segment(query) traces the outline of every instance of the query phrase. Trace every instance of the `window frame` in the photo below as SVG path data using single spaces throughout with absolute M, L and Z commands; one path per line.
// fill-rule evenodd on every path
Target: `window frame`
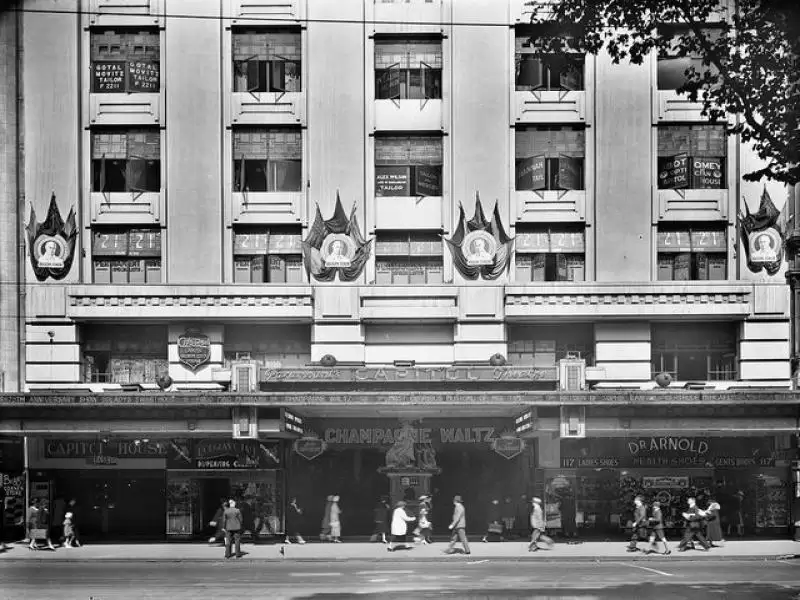
M 282 28 L 235 28 L 231 31 L 231 55 L 232 75 L 231 90 L 235 93 L 275 93 L 279 94 L 292 93 L 299 93 L 303 91 L 302 77 L 303 51 L 302 31 L 292 27 Z M 264 50 L 265 58 L 261 59 L 258 54 L 254 54 L 245 59 L 237 59 L 237 40 L 238 36 L 258 36 L 262 39 L 256 44 Z M 297 58 L 284 56 L 270 51 L 270 36 L 280 36 L 289 35 L 296 37 L 296 47 L 292 49 L 296 52 Z M 251 83 L 251 75 L 256 81 Z M 245 89 L 240 89 L 242 81 Z M 294 65 L 290 69 L 287 65 Z
M 130 193 L 134 194 L 151 193 L 160 193 L 162 184 L 162 142 L 161 131 L 156 127 L 140 127 L 95 128 L 90 131 L 90 192 L 95 193 Z M 101 136 L 113 136 L 116 135 L 125 135 L 125 158 L 114 157 L 108 158 L 96 148 L 97 138 Z M 145 133 L 149 138 L 157 141 L 158 159 L 135 154 L 131 148 L 133 143 L 129 136 Z M 113 185 L 114 189 L 109 189 L 109 164 L 113 169 L 112 174 L 117 173 L 113 180 L 123 185 Z M 144 187 L 138 185 L 144 179 Z M 98 158 L 95 154 L 102 154 Z
M 112 285 L 160 285 L 164 280 L 163 262 L 163 228 L 152 226 L 109 227 L 92 227 L 91 234 L 91 252 L 92 278 L 93 283 Z M 143 242 L 147 234 L 152 234 L 150 248 L 131 248 L 132 238 L 140 234 L 139 242 Z M 103 236 L 114 241 L 114 246 L 105 252 L 100 252 L 96 241 Z M 104 268 L 108 268 L 108 280 L 98 277 Z M 141 272 L 141 279 L 132 281 L 131 276 L 132 272 Z M 116 244 L 124 239 L 118 236 L 124 236 L 125 248 L 118 248 Z M 119 280 L 120 275 L 114 273 L 124 273 L 124 281 Z M 135 271 L 130 267 L 140 267 Z
M 439 285 L 444 283 L 444 244 L 441 238 L 435 239 L 438 234 L 430 230 L 416 231 L 399 231 L 386 230 L 377 232 L 375 248 L 375 285 Z M 381 273 L 389 273 L 390 282 L 381 281 Z M 384 245 L 395 244 L 395 252 Z M 405 251 L 401 248 L 405 244 Z M 403 269 L 408 272 L 403 274 Z
M 442 99 L 443 71 L 443 50 L 441 38 L 409 38 L 379 38 L 375 40 L 373 53 L 375 100 L 416 100 L 425 101 Z M 404 61 L 392 63 L 388 66 L 378 66 L 379 47 L 393 45 L 403 48 Z M 434 44 L 438 46 L 438 59 L 442 66 L 430 65 L 420 57 L 426 55 L 419 48 L 424 44 Z M 419 80 L 418 86 L 412 83 L 415 77 Z
M 161 93 L 161 62 L 162 54 L 161 33 L 158 28 L 146 27 L 125 27 L 111 27 L 91 28 L 89 37 L 90 93 L 111 93 L 118 94 Z M 102 83 L 98 80 L 104 70 L 99 68 L 102 65 L 109 65 L 108 72 L 120 77 L 121 81 Z M 110 34 L 123 37 L 120 44 L 116 46 L 102 42 L 101 36 Z M 98 52 L 103 48 L 108 48 L 109 57 L 98 56 Z M 148 44 L 136 39 L 144 34 L 149 35 Z M 115 47 L 119 56 L 110 56 Z M 153 57 L 153 47 L 157 56 Z M 110 86 L 104 89 L 103 85 Z
M 376 198 L 393 197 L 442 197 L 444 193 L 444 141 L 442 136 L 434 135 L 407 135 L 403 136 L 375 136 L 373 157 L 374 169 L 374 194 Z M 438 147 L 435 158 L 419 158 L 424 152 L 417 152 L 417 158 L 413 157 L 416 142 L 423 142 L 435 140 Z M 389 144 L 397 141 L 396 152 L 405 153 L 404 159 L 378 158 L 381 143 Z M 404 143 L 405 149 L 399 150 Z M 431 184 L 435 180 L 436 187 Z M 392 178 L 395 182 L 392 186 Z M 401 183 L 404 179 L 406 184 Z M 386 181 L 381 180 L 385 177 Z
M 583 226 L 565 225 L 530 228 L 518 228 L 514 259 L 515 281 L 522 283 L 555 282 L 586 282 L 586 232 Z M 527 240 L 528 235 L 537 236 L 533 244 L 528 245 Z M 553 244 L 554 236 L 562 236 L 558 244 Z M 577 271 L 583 272 L 583 278 L 574 278 Z M 537 270 L 543 274 L 542 278 L 536 278 Z M 530 276 L 520 277 L 520 274 L 527 272 Z
M 656 281 L 728 281 L 728 259 L 727 226 L 716 223 L 709 224 L 661 225 L 656 231 Z M 678 268 L 685 271 L 688 277 L 676 278 L 676 272 Z M 722 265 L 722 277 L 712 277 Z M 703 244 L 710 234 L 712 236 L 710 245 Z M 668 269 L 671 274 L 670 278 L 661 277 Z M 676 235 L 675 244 L 668 242 L 672 235 Z M 684 264 L 679 267 L 675 264 L 679 259 Z M 705 277 L 700 276 L 705 270 Z M 686 236 L 682 241 L 681 236 Z
M 555 191 L 559 192 L 578 191 L 586 191 L 586 130 L 585 126 L 565 125 L 522 125 L 515 128 L 514 179 L 515 192 L 532 192 Z M 544 139 L 544 132 L 549 132 L 547 137 L 552 139 L 554 133 L 567 132 L 580 133 L 582 140 L 582 156 L 574 156 L 570 153 L 577 151 L 565 149 L 566 143 L 561 146 L 548 140 L 542 143 L 543 148 L 537 148 L 535 141 L 536 132 L 540 133 Z M 531 136 L 530 143 L 520 157 L 520 148 L 522 141 L 516 138 L 521 135 Z M 561 181 L 570 181 L 569 185 L 563 185 Z M 526 184 L 529 177 L 530 185 Z
M 304 138 L 302 129 L 297 127 L 249 127 L 234 128 L 231 135 L 232 174 L 231 187 L 233 193 L 297 193 L 303 191 L 303 180 Z M 290 144 L 300 146 L 296 154 L 299 158 L 286 158 L 280 150 L 272 154 L 270 147 L 274 144 L 285 143 L 277 140 L 272 140 L 271 135 L 292 134 L 297 138 Z M 237 135 L 252 135 L 255 134 L 265 134 L 265 158 L 248 158 L 247 154 L 259 154 L 262 152 L 254 152 L 254 144 L 250 142 L 240 141 Z M 278 168 L 282 166 L 286 169 L 283 172 L 283 181 L 293 181 L 296 185 L 286 186 L 278 186 L 280 179 Z
M 243 226 L 234 228 L 232 235 L 232 281 L 236 284 L 300 284 L 304 283 L 302 253 L 301 249 L 302 229 L 288 226 Z M 237 251 L 237 236 L 252 236 L 263 236 L 263 242 L 257 242 L 252 252 L 242 251 Z M 284 237 L 291 236 L 290 244 L 294 245 L 290 248 L 282 248 L 279 242 L 273 243 L 273 237 Z M 275 261 L 282 261 L 282 279 L 273 279 L 273 266 L 279 263 Z M 238 266 L 248 263 L 248 269 L 249 275 L 246 281 L 239 280 L 239 275 L 245 271 Z M 261 279 L 254 280 L 253 276 L 256 271 L 261 271 Z M 290 281 L 289 272 L 294 273 Z M 255 268 L 260 262 L 260 268 Z

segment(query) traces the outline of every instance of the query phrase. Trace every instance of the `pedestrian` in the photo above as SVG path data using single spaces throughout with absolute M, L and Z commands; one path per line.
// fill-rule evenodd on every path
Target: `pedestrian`
M 648 520 L 650 535 L 649 533 L 650 552 L 657 552 L 657 542 L 663 543 L 664 550 L 662 554 L 667 555 L 671 554 L 671 550 L 669 549 L 665 535 L 664 526 L 664 520 L 660 502 L 655 500 L 652 504 L 651 514 Z
M 703 551 L 707 551 L 710 546 L 703 533 L 705 526 L 704 522 L 706 514 L 696 504 L 696 499 L 690 496 L 687 501 L 688 503 L 688 508 L 682 515 L 685 521 L 684 534 L 679 546 L 679 551 L 684 552 L 688 550 L 688 546 L 695 538 L 700 543 Z
M 330 533 L 333 543 L 341 543 L 341 520 L 340 516 L 342 511 L 341 510 L 338 503 L 340 499 L 338 495 L 333 496 L 333 497 L 330 509 Z
M 29 550 L 38 550 L 37 537 L 39 526 L 39 498 L 32 498 L 26 516 L 27 537 L 29 541 Z
M 320 541 L 331 541 L 331 509 L 334 495 L 328 495 L 326 499 L 321 526 Z
M 51 528 L 51 539 L 53 539 L 60 544 L 62 543 L 64 539 L 62 534 L 63 528 L 63 522 L 65 517 L 66 507 L 66 502 L 63 497 L 59 495 L 54 500 L 52 509 Z
M 373 533 L 369 540 L 372 542 L 377 542 L 388 543 L 387 536 L 387 517 L 391 508 L 388 502 L 388 497 L 384 495 L 378 499 L 373 509 L 373 522 L 374 524 Z
M 454 548 L 456 542 L 460 542 L 463 546 L 465 555 L 471 554 L 466 534 L 466 512 L 460 495 L 455 495 L 453 499 L 454 509 L 451 523 L 448 528 L 452 533 L 450 543 L 445 553 L 452 554 L 456 552 Z
M 503 503 L 501 511 L 501 518 L 504 529 L 504 537 L 508 538 L 513 534 L 515 523 L 515 508 L 513 504 L 511 496 L 506 496 Z
M 296 542 L 299 544 L 304 544 L 306 543 L 301 534 L 303 527 L 303 510 L 299 506 L 296 497 L 292 497 L 287 510 L 287 530 L 285 540 L 285 544 L 291 544 L 291 537 L 294 537 Z
M 432 531 L 433 523 L 429 520 L 432 510 L 431 501 L 431 497 L 427 495 L 422 495 L 419 499 L 420 502 L 418 512 L 417 528 L 416 533 L 418 539 L 423 545 L 427 545 L 433 543 L 432 536 Z
M 220 505 L 217 509 L 210 522 L 209 525 L 215 529 L 208 541 L 209 544 L 213 544 L 218 542 L 223 538 L 222 529 L 222 519 L 225 509 L 228 508 L 228 501 L 224 498 L 220 500 Z
M 530 543 L 528 547 L 528 552 L 534 552 L 539 550 L 538 542 L 541 540 L 547 545 L 548 549 L 552 549 L 554 545 L 553 540 L 544 534 L 546 526 L 542 504 L 542 500 L 535 496 L 532 500 L 532 509 L 529 520 L 532 530 Z
M 80 534 L 80 514 L 76 499 L 72 498 L 68 503 L 68 509 L 73 515 L 72 519 L 73 531 L 73 545 L 76 547 L 81 547 Z
M 490 536 L 494 536 L 499 537 L 500 541 L 504 541 L 503 535 L 503 525 L 501 522 L 501 511 L 498 499 L 493 499 L 489 505 L 487 530 L 481 541 L 487 544 Z
M 225 559 L 231 558 L 232 543 L 235 546 L 235 552 L 236 558 L 242 557 L 241 550 L 241 534 L 243 518 L 240 509 L 237 508 L 235 500 L 231 499 L 228 504 L 228 508 L 224 510 L 222 518 L 222 529 L 224 534 L 225 544 Z
M 630 541 L 627 552 L 635 552 L 639 551 L 638 544 L 639 541 L 646 541 L 648 538 L 647 527 L 648 523 L 647 518 L 647 509 L 641 496 L 636 496 L 634 500 L 634 509 L 632 525 L 632 531 Z
M 51 524 L 51 518 L 48 501 L 43 499 L 40 503 L 39 518 L 39 527 L 41 531 L 40 535 L 44 537 L 48 549 L 55 551 L 56 549 L 52 542 L 50 526 Z
M 415 518 L 407 514 L 405 510 L 406 505 L 405 501 L 398 501 L 395 505 L 392 516 L 391 525 L 391 535 L 389 543 L 386 550 L 392 552 L 396 549 L 395 544 L 399 541 L 406 542 L 408 522 L 413 522 Z M 406 548 L 405 544 L 401 547 Z
M 714 497 L 710 497 L 708 507 L 706 511 L 707 516 L 706 523 L 706 536 L 712 548 L 724 544 L 724 540 L 722 530 L 720 519 L 721 506 Z
M 64 548 L 72 548 L 73 544 L 74 536 L 72 520 L 73 514 L 68 511 L 65 514 L 63 522 L 63 526 Z

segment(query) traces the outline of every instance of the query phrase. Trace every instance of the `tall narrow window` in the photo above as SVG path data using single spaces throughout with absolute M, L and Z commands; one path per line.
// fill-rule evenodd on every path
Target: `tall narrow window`
M 240 128 L 233 131 L 233 192 L 295 192 L 302 190 L 302 134 L 299 129 L 289 128 Z
M 375 196 L 442 196 L 442 164 L 443 160 L 442 141 L 441 136 L 408 136 L 404 137 L 375 137 Z
M 376 285 L 388 284 L 403 285 L 442 284 L 443 265 L 442 244 L 440 235 L 430 232 L 387 232 L 378 232 L 375 245 L 376 261 Z
M 234 231 L 234 282 L 239 283 L 302 283 L 303 264 L 301 254 L 301 233 L 299 227 L 281 226 L 253 226 L 251 227 L 237 227 Z
M 161 187 L 160 132 L 157 128 L 117 128 L 111 129 L 94 130 L 91 135 L 92 145 L 92 192 L 159 192 Z
M 268 29 L 233 30 L 233 47 L 234 92 L 301 92 L 301 35 L 299 31 L 293 31 Z
M 566 126 L 537 126 L 535 127 L 518 127 L 515 134 L 516 180 L 516 189 L 520 191 L 529 190 L 581 190 L 585 188 L 584 179 L 585 131 L 584 127 Z
M 657 237 L 658 263 L 658 280 L 676 281 L 691 280 L 725 280 L 727 276 L 727 247 L 726 232 L 723 226 L 711 224 L 709 225 L 689 225 L 659 226 Z
M 585 277 L 585 252 L 584 231 L 582 226 L 565 225 L 546 227 L 518 228 L 515 242 L 516 252 L 516 280 L 520 282 L 555 281 L 583 281 Z
M 92 72 L 92 93 L 158 93 L 160 89 L 160 46 L 158 30 L 116 29 L 92 30 L 90 37 Z
M 441 99 L 442 63 L 442 49 L 441 40 L 431 39 L 432 40 L 417 39 L 413 40 L 381 39 L 375 41 L 375 79 L 376 99 Z
M 658 127 L 658 188 L 663 189 L 681 189 L 726 188 L 727 139 L 722 125 L 662 125 Z
M 93 232 L 92 255 L 94 283 L 117 284 L 156 284 L 162 282 L 162 238 L 160 229 L 146 228 L 95 228 Z

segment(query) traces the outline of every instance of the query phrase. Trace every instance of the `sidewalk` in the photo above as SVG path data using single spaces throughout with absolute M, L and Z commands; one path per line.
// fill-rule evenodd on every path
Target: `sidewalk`
M 309 543 L 305 545 L 242 544 L 242 551 L 248 553 L 240 560 L 261 561 L 373 561 L 390 562 L 444 560 L 564 561 L 571 562 L 600 561 L 650 561 L 659 559 L 675 561 L 694 560 L 722 561 L 727 560 L 775 560 L 800 558 L 800 543 L 787 540 L 762 540 L 729 542 L 723 547 L 704 552 L 691 550 L 683 553 L 677 552 L 677 542 L 669 543 L 673 554 L 665 556 L 626 552 L 626 542 L 589 542 L 572 545 L 558 543 L 553 550 L 528 553 L 526 542 L 481 543 L 478 537 L 471 544 L 472 555 L 445 555 L 446 541 L 427 546 L 412 545 L 411 549 L 389 553 L 381 543 Z M 99 544 L 70 549 L 58 548 L 55 552 L 46 550 L 29 551 L 25 544 L 14 544 L 13 549 L 0 554 L 0 561 L 97 561 L 216 562 L 223 559 L 224 547 L 197 543 L 147 543 L 143 544 Z M 279 552 L 284 547 L 284 556 Z

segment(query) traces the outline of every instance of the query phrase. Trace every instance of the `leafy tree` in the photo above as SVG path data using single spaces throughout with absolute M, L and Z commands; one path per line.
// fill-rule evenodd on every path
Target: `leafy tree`
M 533 7 L 531 44 L 540 52 L 567 55 L 572 52 L 596 54 L 605 50 L 616 64 L 624 60 L 639 65 L 652 52 L 677 58 L 698 58 L 685 72 L 685 81 L 676 91 L 687 94 L 690 100 L 702 102 L 704 116 L 713 121 L 725 122 L 727 134 L 739 134 L 743 142 L 750 142 L 765 166 L 744 176 L 747 181 L 758 181 L 763 177 L 791 184 L 800 183 L 800 61 L 800 3 L 796 0 L 540 0 L 526 3 Z

